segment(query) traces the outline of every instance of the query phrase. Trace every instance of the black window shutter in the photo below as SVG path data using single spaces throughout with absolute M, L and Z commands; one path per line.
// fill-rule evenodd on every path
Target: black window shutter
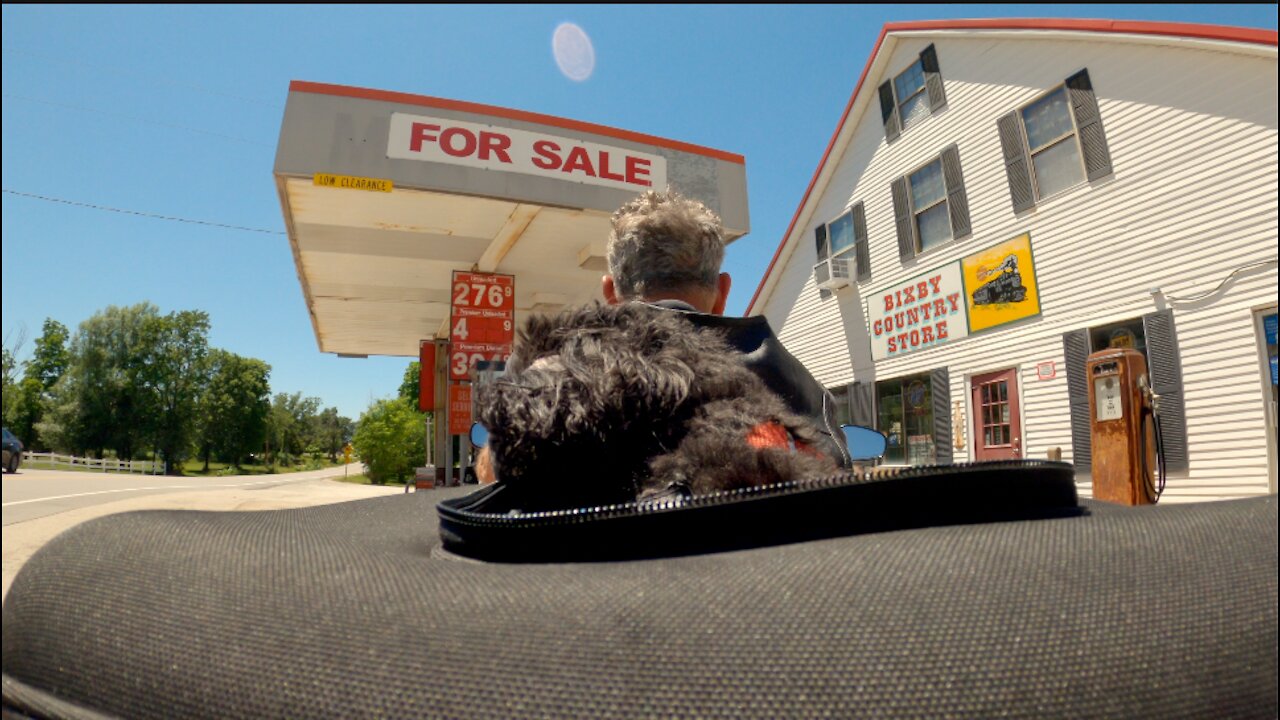
M 958 149 L 958 145 L 953 144 L 942 151 L 941 157 L 942 161 L 944 178 L 948 200 L 948 208 L 954 238 L 964 237 L 971 233 L 971 227 L 969 210 Z
M 825 223 L 818 225 L 815 229 L 815 237 L 817 253 L 817 262 L 821 262 L 829 257 L 829 245 L 827 241 L 827 227 Z M 819 291 L 820 300 L 825 300 L 832 296 L 832 292 L 820 288 Z
M 1153 391 L 1159 396 L 1159 420 L 1165 455 L 1166 469 L 1170 471 L 1186 471 L 1189 466 L 1185 412 L 1185 404 L 1179 351 L 1172 312 L 1166 309 L 1143 317 L 1146 340 L 1147 361 Z
M 934 45 L 931 44 L 920 53 L 920 60 L 925 79 L 925 84 L 931 111 L 935 111 L 946 104 L 946 100 L 936 52 Z
M 1072 450 L 1073 460 L 1077 474 L 1091 474 L 1091 431 L 1088 380 L 1086 370 L 1086 363 L 1089 352 L 1089 339 L 1087 330 L 1070 331 L 1063 334 L 1064 361 L 1067 379 L 1071 424 Z
M 946 367 L 933 369 L 930 375 L 934 421 L 934 442 L 937 464 L 949 464 L 953 462 L 949 382 L 949 373 Z
M 899 116 L 891 81 L 887 81 L 879 87 L 879 94 L 882 113 L 882 119 L 887 143 L 891 143 L 899 137 L 901 131 L 900 129 Z
M 908 190 L 908 178 L 904 176 L 896 179 L 892 184 L 892 195 L 900 257 L 904 262 L 916 255 L 915 227 Z
M 873 404 L 873 384 L 865 382 L 855 382 L 850 387 L 851 415 L 852 424 L 875 428 Z
M 1088 180 L 1092 181 L 1112 174 L 1112 163 L 1108 145 L 1103 128 L 1099 109 L 1087 70 L 1082 70 L 1066 80 L 1068 91 L 1080 138 Z
M 1004 163 L 1009 184 L 1013 208 L 1015 213 L 1035 207 L 1035 198 L 1030 175 L 1030 161 L 1018 112 L 1014 111 L 998 119 L 998 129 L 1004 156 Z
M 871 273 L 869 259 L 869 244 L 864 203 L 858 203 L 852 210 L 855 237 L 856 271 L 856 280 L 862 281 L 870 278 Z

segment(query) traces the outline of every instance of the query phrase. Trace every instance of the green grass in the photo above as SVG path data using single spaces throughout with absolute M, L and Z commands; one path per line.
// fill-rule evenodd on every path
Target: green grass
M 327 458 L 322 458 L 318 467 L 309 465 L 305 462 L 288 466 L 284 465 L 270 466 L 262 464 L 244 464 L 237 470 L 227 463 L 210 461 L 208 472 L 204 470 L 204 460 L 189 460 L 182 464 L 181 476 L 190 477 L 217 477 L 222 470 L 237 475 L 260 475 L 294 473 L 341 466 L 342 462 L 330 463 Z M 56 466 L 50 462 L 42 460 L 34 460 L 24 457 L 21 464 L 21 468 L 82 472 L 104 472 L 100 469 L 62 464 Z M 111 471 L 114 475 L 117 471 Z
M 370 480 L 366 474 L 361 473 L 347 476 L 339 476 L 330 479 L 356 484 L 362 484 L 367 485 L 372 484 Z M 387 486 L 402 486 L 407 483 L 403 480 L 399 481 L 394 481 L 386 483 Z
M 182 475 L 201 477 L 216 476 L 231 467 L 230 474 L 241 475 L 253 475 L 282 474 L 315 470 L 341 466 L 342 462 L 330 463 L 327 458 L 322 458 L 318 465 L 310 465 L 306 462 L 302 462 L 291 465 L 278 465 L 274 467 L 264 464 L 241 464 L 238 469 L 232 468 L 231 464 L 211 461 L 208 470 L 204 469 L 204 461 L 200 459 L 189 459 L 182 465 Z

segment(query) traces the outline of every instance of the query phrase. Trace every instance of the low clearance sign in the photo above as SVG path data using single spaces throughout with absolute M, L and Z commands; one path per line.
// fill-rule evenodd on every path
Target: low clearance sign
M 908 353 L 933 347 L 968 336 L 968 317 L 960 266 L 958 261 L 868 295 L 867 308 L 873 360 L 879 360 L 899 357 Z
M 666 189 L 666 158 L 629 149 L 602 145 L 530 131 L 466 122 L 460 120 L 393 113 L 391 117 L 387 157 L 443 163 L 525 174 L 635 191 L 652 188 Z

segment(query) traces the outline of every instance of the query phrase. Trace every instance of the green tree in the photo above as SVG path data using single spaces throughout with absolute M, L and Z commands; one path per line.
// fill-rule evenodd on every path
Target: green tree
M 17 358 L 22 346 L 25 342 L 26 330 L 24 325 L 19 331 L 16 338 L 6 335 L 3 345 L 3 386 L 0 390 L 0 399 L 3 405 L 2 412 L 4 426 L 9 426 L 13 420 L 12 414 L 17 404 L 17 373 L 18 367 Z
M 314 437 L 321 451 L 327 454 L 331 462 L 335 462 L 344 445 L 351 440 L 354 433 L 354 423 L 348 418 L 340 416 L 336 407 L 329 407 L 316 416 Z
M 189 455 L 195 437 L 197 398 L 208 383 L 208 314 L 202 311 L 178 311 L 165 316 L 148 318 L 142 327 L 140 357 L 131 363 L 132 387 L 137 393 L 135 400 L 147 410 L 145 427 L 148 437 L 164 458 L 170 473 L 180 473 L 182 463 Z
M 207 472 L 211 455 L 239 467 L 244 457 L 262 446 L 266 438 L 267 418 L 271 408 L 269 380 L 270 366 L 261 360 L 243 357 L 223 350 L 213 349 L 208 356 L 209 382 L 200 397 L 198 409 L 198 447 L 204 459 Z
M 420 397 L 420 375 L 421 365 L 419 361 L 411 361 L 405 372 L 400 386 L 398 392 L 398 397 L 405 399 L 410 402 L 412 408 L 416 409 L 420 407 L 419 399 Z
M 310 439 L 315 416 L 320 405 L 320 399 L 313 397 L 304 397 L 298 392 L 291 395 L 279 392 L 274 396 L 267 422 L 267 454 L 272 465 L 281 464 L 290 464 L 305 451 Z
M 40 337 L 36 340 L 32 357 L 23 363 L 24 375 L 17 388 L 17 404 L 10 424 L 12 431 L 22 439 L 26 447 L 33 449 L 45 444 L 39 441 L 36 425 L 41 421 L 51 390 L 67 369 L 70 357 L 67 345 L 69 335 L 67 327 L 50 318 L 45 320 Z
M 159 317 L 159 310 L 149 302 L 127 307 L 110 306 L 82 322 L 70 342 L 65 372 L 48 393 L 44 420 L 37 423 L 37 431 L 54 449 L 79 455 L 92 451 L 101 458 L 106 448 L 114 448 L 121 459 L 132 459 L 135 453 L 148 447 L 152 404 L 148 402 L 144 374 L 145 326 Z
M 389 481 L 411 478 L 415 468 L 425 463 L 422 435 L 425 418 L 404 398 L 378 400 L 362 414 L 357 424 L 354 439 L 354 445 L 361 461 L 365 464 L 371 483 L 384 484 Z

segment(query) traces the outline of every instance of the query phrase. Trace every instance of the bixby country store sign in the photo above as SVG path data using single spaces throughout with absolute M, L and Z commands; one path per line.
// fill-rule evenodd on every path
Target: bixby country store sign
M 967 313 L 959 261 L 870 294 L 867 300 L 867 316 L 869 321 L 872 354 L 874 361 L 898 357 L 908 353 L 941 345 L 968 335 Z

